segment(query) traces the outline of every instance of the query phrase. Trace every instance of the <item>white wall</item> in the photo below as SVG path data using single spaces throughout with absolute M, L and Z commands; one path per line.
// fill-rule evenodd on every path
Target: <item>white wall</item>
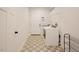
M 70 33 L 71 37 L 71 39 L 72 39 L 76 40 L 74 41 L 79 40 L 79 8 L 62 8 L 58 7 L 60 8 L 55 8 L 54 11 L 53 9 L 51 13 L 50 11 L 50 19 L 51 23 L 57 22 L 61 30 L 62 34 L 63 37 L 64 32 L 65 33 Z M 62 37 L 62 42 L 63 42 L 63 38 Z
M 7 15 L 6 16 L 7 18 L 6 18 L 3 22 L 4 23 L 5 20 L 7 22 L 7 24 L 5 23 L 5 27 L 7 27 L 5 30 L 7 30 L 7 38 L 3 42 L 1 41 L 2 43 L 5 43 L 5 46 L 2 46 L 7 48 L 4 51 L 19 51 L 20 48 L 22 47 L 22 45 L 26 39 L 27 40 L 29 34 L 29 9 L 28 8 L 2 8 L 2 9 L 7 11 Z M 18 31 L 18 34 L 13 33 L 16 31 Z M 3 26 L 4 24 L 2 25 Z M 6 44 L 5 41 L 6 41 Z M 7 19 L 7 21 L 6 20 Z M 1 13 L 0 13 L 1 14 Z M 1 28 L 1 27 L 0 27 Z M 3 30 L 4 30 L 4 29 Z M 4 37 L 5 37 L 5 36 Z
M 6 14 L 7 14 L 5 10 L 4 12 L 1 8 L 0 11 L 0 51 L 5 51 L 6 49 L 6 45 L 7 41 L 6 43 L 7 34 L 6 25 L 7 21 Z
M 41 21 L 41 17 L 45 17 L 47 19 L 49 13 L 49 9 L 48 8 L 44 8 L 38 7 L 40 8 L 36 7 L 38 8 L 30 8 L 30 21 L 31 23 L 30 22 L 31 26 L 30 30 L 31 28 L 30 33 L 33 34 L 40 34 L 40 30 L 39 25 Z

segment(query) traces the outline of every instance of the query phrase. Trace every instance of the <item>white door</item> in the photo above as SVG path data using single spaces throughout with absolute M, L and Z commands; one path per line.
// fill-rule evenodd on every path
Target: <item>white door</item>
M 10 11 L 8 13 L 7 20 L 8 18 L 7 23 L 7 51 L 9 52 L 13 52 L 17 50 L 17 45 L 18 41 L 17 37 L 18 33 L 16 36 L 15 31 L 19 31 L 16 29 L 16 9 L 12 8 L 7 10 Z
M 6 46 L 7 34 L 7 27 L 6 29 L 7 25 L 6 22 L 7 24 L 6 13 L 7 12 L 1 11 L 0 12 L 0 51 L 6 51 Z

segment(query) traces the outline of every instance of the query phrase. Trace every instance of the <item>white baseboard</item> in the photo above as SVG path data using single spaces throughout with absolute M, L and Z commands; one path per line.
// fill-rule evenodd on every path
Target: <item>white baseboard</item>
M 32 36 L 40 36 L 42 34 L 29 34 Z

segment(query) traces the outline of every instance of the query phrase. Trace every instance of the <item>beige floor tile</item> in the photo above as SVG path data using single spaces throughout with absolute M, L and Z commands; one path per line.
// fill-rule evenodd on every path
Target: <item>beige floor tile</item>
M 21 52 L 56 52 L 57 50 L 61 52 L 63 51 L 63 49 L 59 47 L 60 48 L 56 47 L 48 46 L 48 48 L 45 44 L 45 41 L 40 37 L 42 36 L 30 36 L 30 37 L 25 43 L 22 49 L 21 48 Z

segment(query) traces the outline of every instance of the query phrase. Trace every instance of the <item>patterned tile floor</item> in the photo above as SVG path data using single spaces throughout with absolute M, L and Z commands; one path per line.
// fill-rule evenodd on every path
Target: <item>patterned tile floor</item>
M 25 43 L 22 49 L 21 48 L 21 52 L 57 52 L 55 51 L 63 52 L 63 49 L 60 47 L 56 47 L 48 46 L 48 48 L 45 44 L 45 41 L 39 36 L 30 36 L 29 38 Z

